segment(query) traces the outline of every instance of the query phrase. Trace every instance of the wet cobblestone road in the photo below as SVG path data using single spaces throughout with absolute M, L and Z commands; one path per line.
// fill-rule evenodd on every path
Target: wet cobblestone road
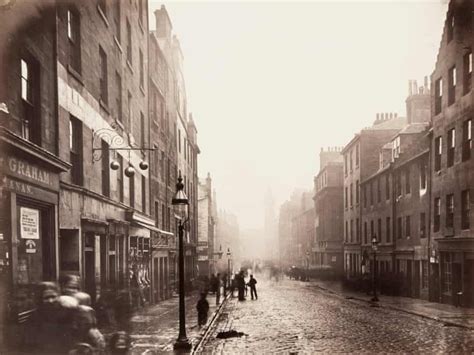
M 421 352 L 425 353 L 442 352 L 471 353 L 474 349 L 474 331 L 462 328 L 445 326 L 443 323 L 398 311 L 380 307 L 371 307 L 368 303 L 346 299 L 300 281 L 284 280 L 277 284 L 258 278 L 258 301 L 249 300 L 239 302 L 235 299 L 229 299 L 217 321 L 210 330 L 210 334 L 200 351 L 207 353 L 259 353 L 282 352 L 287 353 L 308 352 Z M 216 339 L 218 331 L 234 330 L 247 334 L 243 336 L 225 339 Z

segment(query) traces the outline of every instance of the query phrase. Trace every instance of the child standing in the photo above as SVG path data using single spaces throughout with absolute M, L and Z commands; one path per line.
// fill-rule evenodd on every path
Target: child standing
M 196 307 L 198 314 L 198 324 L 200 327 L 206 324 L 207 322 L 209 308 L 209 304 L 207 300 L 206 299 L 206 293 L 201 293 L 201 297 L 198 302 Z

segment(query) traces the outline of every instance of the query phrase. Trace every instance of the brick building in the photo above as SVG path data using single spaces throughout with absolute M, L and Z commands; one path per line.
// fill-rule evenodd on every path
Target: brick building
M 294 215 L 291 221 L 291 240 L 295 243 L 293 248 L 292 263 L 294 265 L 305 268 L 309 268 L 309 266 L 312 261 L 312 245 L 315 238 L 315 213 L 314 202 L 312 199 L 313 193 L 309 191 L 306 191 L 302 193 Z
M 431 147 L 431 175 L 432 183 L 431 206 L 431 232 L 432 240 L 430 254 L 431 271 L 434 276 L 432 281 L 431 296 L 433 300 L 449 303 L 457 302 L 457 293 L 462 292 L 461 302 L 465 305 L 474 306 L 474 235 L 473 228 L 474 222 L 472 213 L 474 177 L 474 159 L 472 149 L 472 124 L 474 111 L 472 85 L 472 50 L 474 43 L 474 35 L 472 31 L 474 18 L 473 14 L 474 4 L 470 0 L 450 1 L 434 72 L 432 74 L 431 107 L 433 140 Z
M 198 246 L 197 250 L 198 254 L 198 258 L 199 276 L 209 276 L 217 271 L 214 259 L 215 251 L 218 253 L 215 243 L 216 227 L 217 218 L 215 204 L 214 196 L 212 188 L 212 180 L 209 173 L 205 180 L 199 183 L 198 188 Z M 225 253 L 222 250 L 222 245 L 220 245 L 220 252 Z
M 314 179 L 314 186 L 315 232 L 315 238 L 312 243 L 313 261 L 312 265 L 317 268 L 331 268 L 339 274 L 343 274 L 343 165 L 341 151 L 340 147 L 335 147 L 320 151 L 320 171 Z
M 362 267 L 365 263 L 363 252 L 361 248 L 361 226 L 360 183 L 372 175 L 378 170 L 379 164 L 379 151 L 406 123 L 406 119 L 395 114 L 391 113 L 380 113 L 377 117 L 373 125 L 360 131 L 344 148 L 342 152 L 344 159 L 344 266 L 346 277 L 351 277 L 359 275 L 363 272 Z

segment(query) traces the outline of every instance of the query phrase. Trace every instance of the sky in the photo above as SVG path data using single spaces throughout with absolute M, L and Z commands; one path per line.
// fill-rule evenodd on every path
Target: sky
M 370 126 L 379 112 L 397 112 L 399 116 L 406 116 L 405 101 L 408 91 L 408 80 L 417 79 L 419 84 L 432 73 L 439 47 L 447 5 L 446 0 L 365 1 L 243 2 L 161 2 L 152 0 L 150 4 L 150 29 L 155 29 L 154 10 L 165 4 L 183 51 L 188 108 L 196 122 L 201 153 L 198 158 L 199 176 L 204 178 L 209 171 L 216 192 L 218 208 L 234 213 L 238 218 L 241 229 L 260 228 L 264 222 L 264 195 L 270 189 L 275 200 L 275 213 L 295 188 L 312 189 L 319 165 L 318 153 L 322 147 L 345 146 L 361 128 Z

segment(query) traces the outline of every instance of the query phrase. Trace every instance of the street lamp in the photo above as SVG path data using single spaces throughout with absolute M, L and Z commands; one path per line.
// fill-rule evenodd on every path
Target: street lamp
M 184 190 L 183 178 L 179 175 L 176 187 L 176 193 L 172 201 L 172 205 L 175 206 L 177 214 L 181 217 L 178 224 L 179 262 L 179 333 L 178 338 L 174 345 L 174 349 L 189 350 L 193 347 L 186 335 L 185 316 L 185 302 L 184 295 L 185 297 L 184 280 L 184 248 L 183 243 L 185 224 L 188 222 L 186 214 L 187 207 L 189 206 L 189 202 Z
M 228 266 L 228 277 L 229 289 L 231 286 L 231 252 L 229 247 L 227 250 Z
M 377 296 L 376 281 L 376 254 L 378 242 L 378 241 L 375 235 L 372 239 L 373 259 L 372 278 L 373 297 L 372 297 L 371 301 L 374 302 L 378 302 L 379 300 Z
M 306 281 L 310 280 L 309 279 L 309 257 L 310 255 L 309 251 L 306 251 Z

